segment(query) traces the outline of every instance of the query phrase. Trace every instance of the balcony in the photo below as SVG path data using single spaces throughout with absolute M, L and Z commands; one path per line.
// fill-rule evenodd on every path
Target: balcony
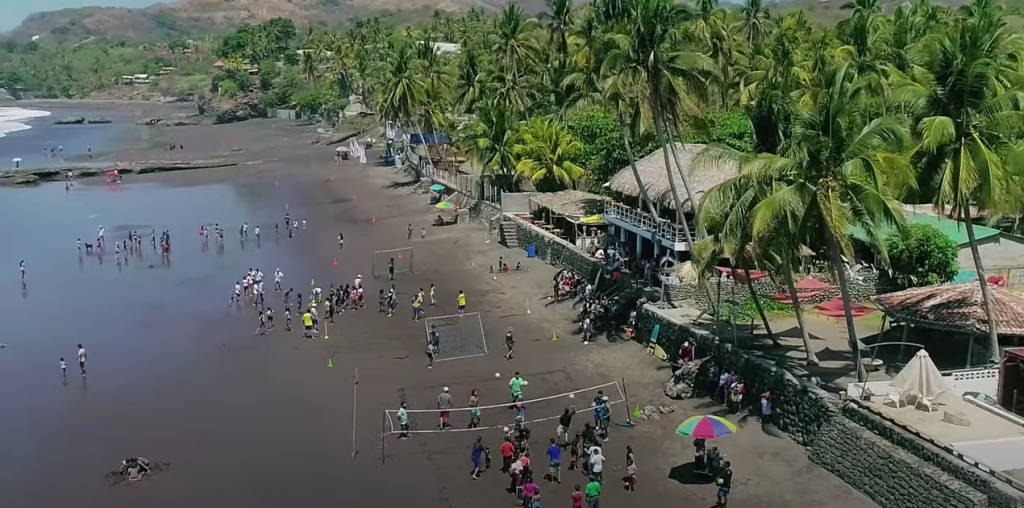
M 607 202 L 605 208 L 603 216 L 607 222 L 624 228 L 651 240 L 657 239 L 664 247 L 674 251 L 689 251 L 683 228 L 667 220 L 656 217 L 637 209 L 615 202 Z M 695 229 L 691 226 L 690 231 L 694 238 L 696 237 Z

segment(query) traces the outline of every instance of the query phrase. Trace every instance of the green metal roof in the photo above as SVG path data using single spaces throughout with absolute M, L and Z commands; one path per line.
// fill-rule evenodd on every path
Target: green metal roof
M 906 213 L 907 224 L 926 224 L 934 227 L 961 247 L 969 243 L 965 226 L 961 222 L 944 217 L 927 214 Z M 980 241 L 1000 234 L 1000 230 L 982 226 L 974 225 L 975 238 Z M 859 227 L 854 227 L 851 231 L 851 236 L 862 241 L 867 241 L 868 237 L 865 231 Z M 889 234 L 893 228 L 884 226 L 878 231 L 883 238 Z

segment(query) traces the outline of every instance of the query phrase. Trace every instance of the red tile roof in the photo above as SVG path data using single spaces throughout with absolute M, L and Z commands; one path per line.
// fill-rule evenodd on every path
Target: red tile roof
M 988 323 L 979 282 L 975 281 L 962 283 L 921 287 L 877 296 L 873 299 L 881 309 L 894 320 L 928 328 L 980 334 L 988 334 Z M 989 288 L 992 294 L 998 333 L 1002 335 L 1015 335 L 1024 336 L 1024 293 L 989 284 Z

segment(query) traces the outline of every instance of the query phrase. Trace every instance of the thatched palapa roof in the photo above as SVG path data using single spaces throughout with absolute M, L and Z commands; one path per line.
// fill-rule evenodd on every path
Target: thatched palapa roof
M 894 320 L 926 328 L 983 335 L 988 333 L 988 321 L 979 283 L 975 281 L 961 283 L 912 288 L 897 292 L 877 296 L 873 299 L 881 309 Z M 1024 294 L 998 286 L 989 284 L 993 301 L 997 333 L 1004 335 L 1024 336 Z
M 572 218 L 579 218 L 588 215 L 586 207 L 593 203 L 609 201 L 607 197 L 587 192 L 575 190 L 566 190 L 562 191 L 549 193 L 539 193 L 529 198 L 537 206 L 548 209 L 557 214 Z
M 702 164 L 699 168 L 695 163 L 695 157 L 707 146 L 703 144 L 689 144 L 675 143 L 676 154 L 694 193 L 694 199 L 699 200 L 702 195 L 715 186 L 739 174 L 739 168 L 737 163 Z M 657 204 L 675 208 L 662 150 L 661 147 L 635 163 L 650 198 Z M 640 192 L 630 166 L 626 166 L 610 179 L 608 187 L 615 192 L 634 197 L 640 197 Z M 672 162 L 673 169 L 672 176 L 685 210 L 690 211 L 692 208 L 676 167 L 671 150 L 668 157 Z

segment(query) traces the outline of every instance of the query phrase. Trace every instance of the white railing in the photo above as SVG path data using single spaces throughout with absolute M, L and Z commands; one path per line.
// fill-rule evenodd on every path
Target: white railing
M 616 218 L 638 228 L 655 233 L 659 239 L 666 239 L 675 243 L 686 243 L 686 237 L 683 228 L 665 219 L 658 218 L 640 210 L 615 202 L 606 202 L 604 215 Z M 691 235 L 694 229 L 691 228 Z

